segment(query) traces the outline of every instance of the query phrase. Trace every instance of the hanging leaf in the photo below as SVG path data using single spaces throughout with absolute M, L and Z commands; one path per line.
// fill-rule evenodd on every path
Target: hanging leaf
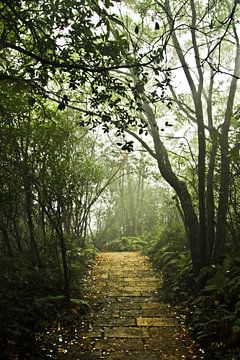
M 139 26 L 137 24 L 135 28 L 135 33 L 138 34 L 139 34 Z
M 58 105 L 58 109 L 61 111 L 63 111 L 66 107 L 65 103 L 63 102 L 62 102 Z
M 28 99 L 28 102 L 30 106 L 33 106 L 35 104 L 36 100 L 34 97 L 30 96 Z

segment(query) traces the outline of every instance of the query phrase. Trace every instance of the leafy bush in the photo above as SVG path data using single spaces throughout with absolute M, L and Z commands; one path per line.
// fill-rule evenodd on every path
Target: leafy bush
M 54 266 L 48 261 L 45 262 L 45 267 L 41 269 L 36 268 L 32 268 L 32 265 L 27 263 L 25 258 L 18 257 L 14 258 L 1 258 L 0 266 L 2 270 L 0 276 L 0 354 L 7 354 L 7 360 L 11 350 L 20 348 L 29 342 L 33 341 L 34 334 L 39 331 L 58 318 L 68 321 L 74 321 L 75 316 L 79 317 L 87 310 L 88 305 L 81 300 L 81 297 L 84 286 L 83 278 L 86 272 L 87 267 L 96 254 L 96 249 L 89 247 L 88 249 L 82 250 L 73 256 L 69 253 L 71 284 L 71 294 L 75 299 L 69 303 L 62 294 L 62 274 L 59 267 Z M 77 306 L 77 310 L 71 313 L 70 309 Z
M 234 359 L 233 354 L 240 356 L 240 270 L 240 259 L 227 259 L 222 266 L 214 266 L 204 269 L 199 280 L 205 279 L 205 284 L 200 293 L 191 303 L 191 311 L 189 315 L 189 322 L 194 335 L 202 345 L 208 349 L 208 352 L 212 354 L 213 358 L 220 359 Z
M 81 297 L 85 289 L 84 277 L 88 268 L 91 264 L 95 257 L 97 253 L 97 249 L 93 246 L 89 246 L 89 247 L 82 249 L 84 248 L 78 248 L 74 250 L 69 254 L 70 266 L 70 276 L 71 292 L 72 296 L 79 297 Z
M 187 248 L 186 236 L 182 224 L 177 222 L 171 227 L 167 227 L 158 235 L 160 236 L 159 240 L 148 252 L 150 259 L 155 267 L 157 269 L 163 273 L 163 289 L 167 300 L 176 303 L 184 300 L 189 297 L 189 292 L 195 285 L 194 279 L 191 272 L 192 268 L 191 260 L 189 251 Z
M 204 268 L 199 278 L 195 280 L 192 274 L 192 269 L 189 251 L 184 244 L 184 240 L 176 228 L 164 230 L 159 242 L 150 250 L 150 258 L 157 269 L 163 273 L 163 287 L 165 298 L 175 304 L 181 305 L 181 309 L 187 317 L 187 321 L 193 336 L 202 346 L 207 354 L 207 359 L 219 359 L 234 360 L 240 358 L 240 260 L 237 258 L 227 258 L 222 266 L 213 266 Z
M 144 247 L 146 243 L 146 241 L 143 236 L 130 236 L 128 237 L 123 237 L 116 239 L 113 240 L 109 242 L 105 245 L 105 250 L 110 251 L 141 251 Z
M 50 318 L 57 313 L 56 312 L 52 302 L 42 302 L 38 299 L 44 298 L 49 293 L 53 296 L 58 295 L 58 287 L 56 287 L 55 280 L 56 275 L 52 275 L 56 271 L 50 271 L 50 269 L 33 269 L 28 266 L 24 260 L 19 257 L 17 258 L 7 259 L 2 259 L 1 264 L 2 271 L 0 277 L 0 321 L 1 325 L 0 332 L 0 336 L 5 337 L 23 335 L 26 333 L 32 332 L 40 326 L 40 322 Z

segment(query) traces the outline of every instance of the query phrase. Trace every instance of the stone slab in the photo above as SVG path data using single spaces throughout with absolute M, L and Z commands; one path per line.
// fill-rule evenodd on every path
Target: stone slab
M 142 340 L 137 338 L 132 339 L 124 338 L 125 339 L 117 338 L 112 338 L 108 339 L 104 338 L 106 339 L 97 339 L 94 343 L 94 348 L 100 351 L 120 351 L 124 350 L 133 351 L 143 351 L 144 349 L 144 345 Z
M 110 338 L 141 338 L 148 337 L 149 335 L 147 329 L 142 328 L 138 327 L 115 327 L 111 328 L 105 327 L 104 329 L 104 333 L 105 337 Z
M 175 327 L 170 326 L 164 327 L 164 326 L 162 327 L 148 327 L 148 331 L 150 338 L 157 338 L 159 339 L 168 334 L 169 338 L 170 340 L 172 336 L 176 336 L 177 332 L 177 328 Z
M 144 317 L 142 318 L 149 317 L 164 317 L 168 318 L 171 317 L 171 313 L 168 308 L 168 311 L 164 311 L 166 310 L 160 308 L 158 309 L 141 309 L 131 308 L 131 306 L 127 307 L 129 308 L 121 308 L 119 312 L 120 316 L 127 317 Z
M 140 317 L 138 318 L 137 319 L 137 326 L 156 327 L 169 327 L 167 326 L 173 327 L 171 326 L 176 326 L 176 321 L 175 323 L 174 319 L 165 317 Z
M 111 327 L 122 326 L 127 326 L 125 327 L 132 326 L 136 326 L 136 319 L 131 317 L 121 317 L 113 318 L 99 317 L 94 321 L 93 326 Z
M 129 360 L 127 359 L 136 360 L 161 360 L 158 355 L 153 352 L 143 353 L 145 352 L 133 351 L 128 351 L 130 352 L 124 351 L 126 352 L 118 352 L 110 353 L 106 358 L 106 360 Z
M 116 291 L 110 291 L 106 293 L 107 296 L 112 297 L 116 297 L 120 295 L 124 297 L 140 297 L 141 295 L 142 294 L 138 291 L 132 292 L 130 291 L 128 292 L 124 290 L 122 292 Z
M 146 309 L 158 309 L 162 311 L 170 311 L 170 306 L 168 306 L 168 305 L 157 302 L 150 302 L 148 303 L 143 303 L 141 304 L 141 308 L 145 310 Z

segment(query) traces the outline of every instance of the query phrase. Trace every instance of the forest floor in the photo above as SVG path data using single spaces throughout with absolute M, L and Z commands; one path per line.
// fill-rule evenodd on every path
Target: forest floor
M 66 328 L 59 326 L 55 331 L 55 341 L 53 350 L 48 350 L 48 358 L 56 359 L 89 360 L 129 360 L 162 360 L 203 359 L 202 355 L 196 348 L 195 343 L 189 338 L 186 327 L 180 325 L 177 314 L 170 306 L 164 302 L 161 293 L 162 280 L 160 275 L 153 270 L 147 258 L 136 252 L 111 252 L 106 253 L 99 253 L 87 279 L 87 290 L 86 297 L 90 303 L 92 311 L 72 330 L 70 340 L 69 333 L 65 338 Z

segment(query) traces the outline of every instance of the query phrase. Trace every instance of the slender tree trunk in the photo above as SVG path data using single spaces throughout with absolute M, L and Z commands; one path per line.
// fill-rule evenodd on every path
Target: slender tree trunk
M 28 229 L 30 241 L 30 247 L 31 259 L 32 263 L 40 268 L 42 267 L 40 255 L 37 243 L 35 237 L 35 233 L 33 217 L 33 212 L 32 189 L 32 183 L 30 179 L 29 156 L 29 147 L 31 132 L 31 115 L 29 110 L 29 115 L 27 119 L 26 128 L 26 136 L 22 136 L 20 139 L 20 147 L 18 148 L 19 166 L 22 178 L 24 190 L 25 200 L 25 204 L 27 216 Z
M 28 224 L 30 243 L 30 247 L 32 258 L 33 263 L 40 267 L 41 269 L 41 260 L 38 247 L 36 241 L 35 236 L 35 232 L 33 218 L 32 196 L 31 189 L 31 185 L 28 178 L 28 172 L 25 172 L 23 168 L 23 176 L 25 195 L 25 199 L 26 209 Z
M 12 257 L 13 255 L 13 251 L 10 240 L 8 234 L 7 230 L 2 226 L 0 226 L 0 232 L 1 230 L 3 237 L 2 235 L 2 240 L 5 250 L 5 252 L 7 256 Z
M 206 205 L 206 209 L 207 233 L 208 258 L 208 264 L 212 263 L 212 256 L 213 248 L 215 241 L 215 209 L 214 186 L 214 175 L 216 163 L 216 159 L 218 148 L 219 143 L 218 142 L 218 133 L 213 124 L 213 97 L 214 77 L 214 73 L 212 68 L 210 74 L 210 80 L 209 84 L 208 93 L 206 97 L 207 106 L 208 124 L 211 142 L 211 146 L 210 151 L 208 168 L 207 177 L 207 188 Z
M 203 75 L 202 68 L 199 51 L 199 46 L 197 42 L 196 32 L 197 24 L 197 16 L 196 11 L 195 4 L 194 0 L 190 0 L 191 9 L 192 13 L 192 19 L 191 34 L 196 65 L 198 74 L 198 86 L 193 86 L 193 78 L 189 83 L 192 93 L 196 116 L 197 123 L 198 143 L 198 186 L 199 208 L 199 215 L 200 235 L 202 244 L 204 260 L 205 265 L 207 265 L 208 259 L 207 237 L 206 214 L 206 193 L 205 189 L 206 181 L 206 144 L 205 129 L 203 113 L 202 97 L 203 89 Z
M 43 241 L 43 242 L 46 247 L 46 231 L 45 216 L 45 207 L 40 205 L 40 218 L 41 226 Z
M 67 249 L 65 240 L 63 230 L 61 225 L 58 226 L 57 233 L 59 238 L 59 242 L 61 251 L 62 264 L 63 268 L 63 275 L 64 295 L 67 300 L 70 298 L 70 293 L 69 289 L 70 283 L 69 271 L 67 257 Z
M 171 35 L 176 52 L 184 72 L 192 94 L 197 124 L 198 142 L 198 187 L 199 207 L 198 205 L 199 213 L 199 242 L 198 247 L 201 254 L 201 258 L 202 266 L 206 265 L 208 256 L 207 247 L 206 209 L 206 188 L 205 190 L 206 182 L 206 144 L 205 131 L 202 102 L 203 82 L 203 75 L 200 55 L 196 35 L 196 24 L 197 18 L 195 4 L 194 0 L 190 0 L 192 25 L 191 23 L 191 34 L 196 65 L 198 76 L 198 83 L 194 81 L 184 54 L 181 47 L 176 33 L 174 29 L 175 23 L 170 6 L 169 1 L 165 1 L 165 10 L 172 28 Z M 183 202 L 179 196 L 181 203 Z
M 218 142 L 214 135 L 211 136 L 212 140 L 212 147 L 210 152 L 210 156 L 208 169 L 207 180 L 207 229 L 208 251 L 209 257 L 208 262 L 211 263 L 212 261 L 212 256 L 213 248 L 215 241 L 215 210 L 214 189 L 213 185 L 214 183 L 214 179 L 215 161 L 217 153 L 218 147 Z
M 14 228 L 15 236 L 16 241 L 18 250 L 20 254 L 23 254 L 23 248 L 21 242 L 21 238 L 19 232 L 18 226 L 16 218 L 13 219 L 13 224 Z
M 232 114 L 234 102 L 237 86 L 237 81 L 240 76 L 240 46 L 238 36 L 235 28 L 235 34 L 237 46 L 236 54 L 235 59 L 235 66 L 234 75 L 231 82 L 228 96 L 227 105 L 224 122 L 222 126 L 222 131 L 220 135 L 221 162 L 220 181 L 220 185 L 218 207 L 217 219 L 216 234 L 216 240 L 214 250 L 214 262 L 221 263 L 223 259 L 223 252 L 225 244 L 227 223 L 228 202 L 230 179 L 230 165 L 229 146 L 229 142 L 228 137 Z
M 144 172 L 145 168 L 144 161 L 143 153 L 141 153 L 141 156 L 139 162 L 139 169 L 137 182 L 136 201 L 136 233 L 138 234 L 142 234 L 143 228 L 143 207 L 144 187 Z

